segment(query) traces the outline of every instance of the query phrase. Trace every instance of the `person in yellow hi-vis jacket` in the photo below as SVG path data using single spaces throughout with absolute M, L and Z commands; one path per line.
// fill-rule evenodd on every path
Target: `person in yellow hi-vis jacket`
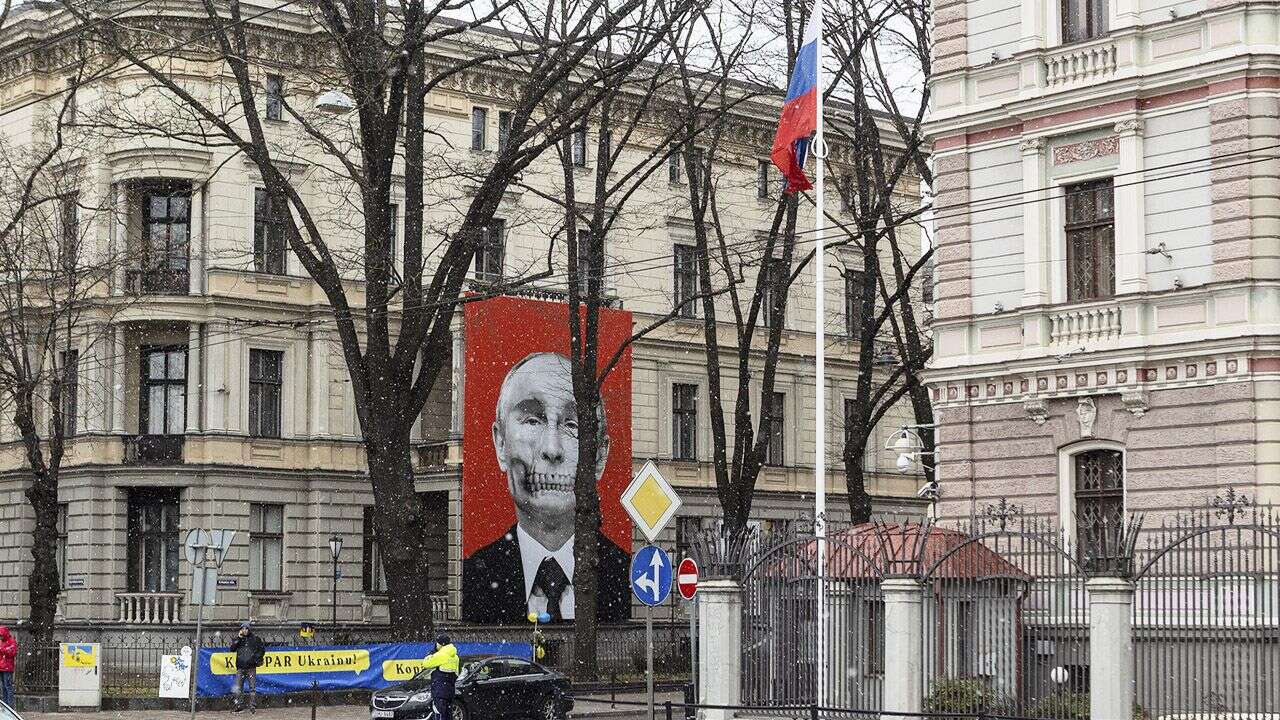
M 432 670 L 431 677 L 432 682 L 431 689 L 433 706 L 437 720 L 452 720 L 452 706 L 456 682 L 460 668 L 460 659 L 457 649 L 446 634 L 441 633 L 436 636 L 436 650 L 426 658 L 424 668 Z

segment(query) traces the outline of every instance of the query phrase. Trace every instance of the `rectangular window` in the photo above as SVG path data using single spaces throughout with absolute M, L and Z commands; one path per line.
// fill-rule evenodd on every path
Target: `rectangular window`
M 132 592 L 176 592 L 178 587 L 180 544 L 179 535 L 179 496 L 176 490 L 160 489 L 156 490 L 130 490 L 127 511 L 127 591 Z
M 848 269 L 845 273 L 845 289 L 846 335 L 851 339 L 856 339 L 860 337 L 864 320 L 862 312 L 862 295 L 865 279 L 865 273 L 861 271 Z
M 1108 0 L 1061 0 L 1062 33 L 1063 43 L 1074 43 L 1101 37 L 1108 33 Z
M 502 279 L 505 250 L 505 220 L 494 217 L 485 228 L 482 237 L 481 247 L 477 250 L 475 258 L 475 275 L 477 279 L 496 283 Z
M 784 441 L 785 419 L 785 394 L 780 392 L 773 392 L 763 414 L 768 420 L 768 440 L 766 456 L 764 461 L 766 465 L 781 466 L 785 464 L 785 445 Z
M 274 274 L 285 274 L 285 235 L 284 208 L 278 207 L 264 188 L 255 188 L 254 219 L 254 269 L 258 272 Z
M 78 371 L 79 357 L 78 350 L 68 350 L 60 353 L 60 365 L 58 370 L 61 374 L 58 380 L 60 384 L 60 396 L 59 403 L 64 437 L 72 437 L 76 435 L 77 429 L 78 401 Z
M 140 435 L 180 435 L 184 433 L 185 421 L 186 368 L 187 350 L 185 346 L 175 347 L 150 347 L 142 349 L 142 391 L 140 395 Z
M 772 163 L 768 160 L 759 160 L 757 167 L 757 179 L 756 186 L 758 199 L 766 199 L 770 197 L 770 179 Z
M 674 307 L 678 317 L 687 318 L 697 318 L 697 304 L 693 299 L 698 295 L 698 265 L 696 261 L 696 247 L 677 243 L 673 248 L 673 275 Z
M 153 272 L 181 273 L 184 277 L 188 269 L 188 256 L 190 233 L 191 190 L 189 184 L 175 183 L 176 184 L 161 183 L 144 187 L 142 192 L 144 267 Z M 182 282 L 185 291 L 186 279 Z
M 866 628 L 867 637 L 865 646 L 867 651 L 866 675 L 873 676 L 882 676 L 885 671 L 885 604 L 883 600 L 869 600 L 864 603 L 867 621 Z
M 487 149 L 487 109 L 480 107 L 473 107 L 471 115 L 471 149 L 474 151 L 483 151 Z
M 273 74 L 268 74 L 265 79 L 266 99 L 266 120 L 283 121 L 284 89 L 284 79 L 281 75 Z
M 250 349 L 249 386 L 249 433 L 250 437 L 279 438 L 281 434 L 281 410 L 283 351 Z
M 704 171 L 703 165 L 704 161 L 703 151 L 699 148 L 694 148 L 690 151 L 689 182 L 693 187 L 701 189 L 700 183 L 703 181 Z
M 362 568 L 364 592 L 368 594 L 386 594 L 386 580 L 376 530 L 374 514 L 375 510 L 372 506 L 365 506 L 363 510 L 363 561 Z
M 77 123 L 78 107 L 78 103 L 77 90 L 78 84 L 75 77 L 67 77 L 65 80 L 67 91 L 67 96 L 64 117 L 65 124 L 69 126 L 73 126 Z
M 766 263 L 765 271 L 762 278 L 766 286 L 763 294 L 762 317 L 763 326 L 767 328 L 774 325 L 775 320 L 779 321 L 785 328 L 785 305 L 790 277 L 790 270 L 781 258 L 770 258 Z
M 73 257 L 78 248 L 79 240 L 79 192 L 73 192 L 63 196 L 59 200 L 59 223 L 61 230 L 62 252 L 63 267 L 75 268 L 74 260 L 68 265 L 69 256 Z
M 672 153 L 668 159 L 668 175 L 669 183 L 675 184 L 679 184 L 683 182 L 683 154 L 680 148 L 673 146 Z
M 282 592 L 283 558 L 284 506 L 277 504 L 251 504 L 250 509 L 251 513 L 249 538 L 250 554 L 250 566 L 249 589 L 255 591 Z
M 850 212 L 853 208 L 854 204 L 853 199 L 855 195 L 855 186 L 852 174 L 841 174 L 837 186 L 837 190 L 840 196 L 840 204 L 842 212 Z
M 508 111 L 499 111 L 498 116 L 498 151 L 502 152 L 507 149 L 510 141 L 510 136 L 512 121 L 512 114 Z
M 1124 523 L 1124 474 L 1122 453 L 1118 450 L 1100 449 L 1080 453 L 1074 456 L 1074 495 L 1078 546 L 1082 563 L 1108 560 L 1107 555 L 1116 553 Z
M 677 383 L 672 386 L 673 390 L 672 397 L 672 456 L 674 460 L 697 460 L 697 405 L 698 385 Z
M 599 277 L 599 287 L 602 292 L 605 286 L 604 277 L 604 257 L 596 258 L 591 231 L 587 229 L 580 229 L 578 233 L 577 283 L 579 295 L 584 298 L 590 290 L 589 281 L 592 277 Z
M 1076 302 L 1114 296 L 1114 271 L 1115 267 L 1113 187 L 1111 178 L 1068 186 L 1065 188 L 1066 222 L 1065 226 L 1067 265 L 1068 302 Z
M 584 167 L 587 162 L 587 130 L 585 125 L 574 130 L 571 137 L 571 162 L 576 167 Z
M 65 588 L 67 584 L 67 560 L 69 503 L 59 503 L 57 512 L 56 529 L 57 536 L 56 543 L 56 561 L 60 588 Z

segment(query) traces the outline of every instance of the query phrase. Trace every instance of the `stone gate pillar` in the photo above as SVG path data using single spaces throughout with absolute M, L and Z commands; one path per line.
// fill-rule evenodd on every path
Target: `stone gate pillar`
M 742 590 L 739 582 L 731 579 L 710 579 L 699 582 L 697 603 L 698 621 L 698 690 L 697 700 L 700 704 L 723 705 L 739 705 L 741 696 L 742 620 Z M 698 717 L 702 720 L 727 720 L 735 715 L 731 710 L 699 710 Z
M 1125 578 L 1099 577 L 1087 581 L 1090 617 L 1090 718 L 1122 720 L 1131 716 L 1134 699 L 1134 654 L 1132 616 L 1134 597 L 1134 584 Z
M 917 579 L 909 577 L 886 577 L 881 582 L 885 613 L 885 664 L 883 710 L 887 712 L 918 713 L 922 712 L 923 687 L 922 642 L 922 595 L 921 584 Z

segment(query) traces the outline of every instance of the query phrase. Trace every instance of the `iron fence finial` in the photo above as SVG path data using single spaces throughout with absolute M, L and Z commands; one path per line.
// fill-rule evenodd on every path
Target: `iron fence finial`
M 1237 493 L 1233 486 L 1228 486 L 1223 494 L 1215 496 L 1211 502 L 1211 506 L 1216 509 L 1215 514 L 1219 517 L 1224 517 L 1229 525 L 1234 525 L 1238 517 L 1246 514 L 1251 503 L 1247 495 Z

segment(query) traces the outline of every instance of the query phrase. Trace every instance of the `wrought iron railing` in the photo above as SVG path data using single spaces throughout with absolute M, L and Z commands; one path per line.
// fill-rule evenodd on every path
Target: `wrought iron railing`
M 124 450 L 124 465 L 170 465 L 183 463 L 184 435 L 139 435 L 137 436 L 123 436 Z
M 126 271 L 126 287 L 130 294 L 140 295 L 144 294 L 177 295 L 187 294 L 190 290 L 190 272 L 186 269 L 141 269 Z

